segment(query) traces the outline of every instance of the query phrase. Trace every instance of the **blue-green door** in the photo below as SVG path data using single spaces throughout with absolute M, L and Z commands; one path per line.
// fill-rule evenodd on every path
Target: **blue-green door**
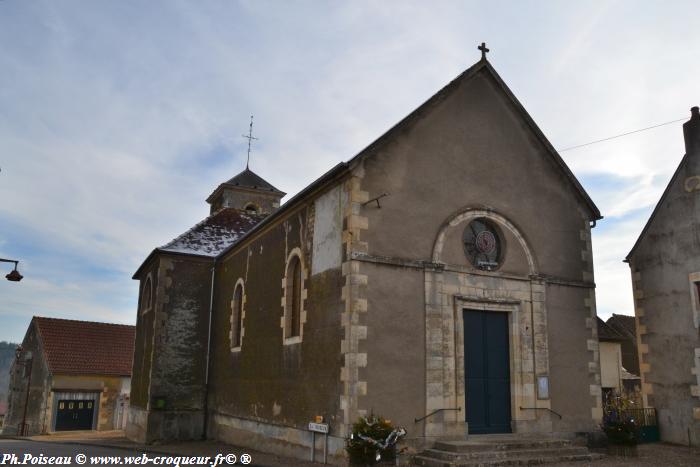
M 466 402 L 466 419 L 470 433 L 506 433 L 511 432 L 510 373 L 509 354 L 508 313 L 464 310 L 465 380 Z

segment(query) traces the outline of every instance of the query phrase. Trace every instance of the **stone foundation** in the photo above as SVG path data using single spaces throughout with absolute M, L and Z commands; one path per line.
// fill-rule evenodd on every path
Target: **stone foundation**
M 202 411 L 150 411 L 136 407 L 130 407 L 125 435 L 131 440 L 144 444 L 150 444 L 158 441 L 189 440 L 200 440 L 203 435 L 204 417 Z
M 311 453 L 312 433 L 306 430 L 287 426 L 272 424 L 261 421 L 240 418 L 216 412 L 211 415 L 209 423 L 208 437 L 243 448 L 249 448 L 268 453 L 305 460 L 311 460 Z M 346 465 L 345 448 L 345 439 L 340 437 L 328 435 L 328 463 L 340 465 Z M 323 458 L 323 435 L 316 433 L 315 461 L 322 462 Z

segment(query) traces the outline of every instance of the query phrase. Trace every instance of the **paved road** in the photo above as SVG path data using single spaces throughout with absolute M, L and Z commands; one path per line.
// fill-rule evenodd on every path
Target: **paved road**
M 123 460 L 127 456 L 139 458 L 139 465 L 153 465 L 174 466 L 174 462 L 153 463 L 153 459 L 159 456 L 168 457 L 169 455 L 153 453 L 146 453 L 137 449 L 125 449 L 71 444 L 60 442 L 43 442 L 7 439 L 0 439 L 0 465 L 61 465 L 82 466 L 105 465 L 129 465 Z M 223 458 L 219 460 L 220 467 L 228 467 L 227 459 Z M 183 467 L 198 467 L 191 462 L 182 461 Z M 211 463 L 207 462 L 205 467 L 211 467 Z M 146 463 L 142 462 L 147 459 L 151 459 Z M 133 461 L 132 466 L 137 464 Z M 173 457 L 178 455 L 173 453 Z

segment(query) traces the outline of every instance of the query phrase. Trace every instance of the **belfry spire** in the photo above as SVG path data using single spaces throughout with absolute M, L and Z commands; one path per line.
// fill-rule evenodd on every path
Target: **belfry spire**
M 243 135 L 241 136 L 247 139 L 248 139 L 248 145 L 247 158 L 246 169 L 249 169 L 249 165 L 251 148 L 251 144 L 252 140 L 258 140 L 258 138 L 252 136 L 253 126 L 253 115 L 251 115 L 250 119 L 249 134 L 247 135 Z

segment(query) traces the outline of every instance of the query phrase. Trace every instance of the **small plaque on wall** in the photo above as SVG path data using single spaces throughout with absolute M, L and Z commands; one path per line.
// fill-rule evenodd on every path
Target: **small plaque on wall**
M 537 389 L 538 399 L 549 399 L 549 383 L 548 376 L 537 376 Z

